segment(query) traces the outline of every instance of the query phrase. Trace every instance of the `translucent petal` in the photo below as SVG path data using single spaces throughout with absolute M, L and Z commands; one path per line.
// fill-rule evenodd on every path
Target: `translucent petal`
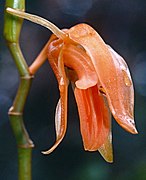
M 112 135 L 111 130 L 104 144 L 100 147 L 99 148 L 98 150 L 103 157 L 106 161 L 112 163 L 113 161 L 113 156 L 112 141 Z
M 52 152 L 57 147 L 64 137 L 65 133 L 66 133 L 67 123 L 67 97 L 68 81 L 66 77 L 65 71 L 64 68 L 64 64 L 62 56 L 62 51 L 61 49 L 58 60 L 58 64 L 55 63 L 55 61 L 54 62 L 55 64 L 54 65 L 55 67 L 58 66 L 58 73 L 56 68 L 55 74 L 56 73 L 57 73 L 56 75 L 58 79 L 60 94 L 60 100 L 58 102 L 56 109 L 55 119 L 56 135 L 56 141 L 54 145 L 48 150 L 43 152 L 43 154 L 48 154 Z M 53 65 L 53 61 L 52 60 L 51 65 Z
M 59 134 L 61 134 L 61 100 L 60 98 L 57 104 L 55 115 L 55 125 L 56 133 L 56 137 L 59 137 Z
M 112 141 L 112 137 L 111 122 L 111 117 L 110 119 L 111 115 L 109 108 L 108 107 L 109 119 L 110 123 L 109 123 L 110 125 L 109 130 L 110 128 L 109 133 L 106 140 L 105 141 L 103 145 L 98 148 L 98 150 L 103 157 L 106 161 L 112 163 L 113 161 L 113 154 Z M 104 98 L 104 101 L 108 108 L 107 101 L 106 97 L 102 97 Z

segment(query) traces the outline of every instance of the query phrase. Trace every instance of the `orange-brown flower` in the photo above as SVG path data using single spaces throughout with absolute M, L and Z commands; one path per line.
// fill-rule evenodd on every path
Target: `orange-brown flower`
M 34 16 L 31 18 L 28 14 L 17 11 L 17 14 L 13 9 L 13 14 L 18 15 L 21 17 L 25 18 L 40 24 L 50 29 L 55 35 L 52 35 L 49 41 L 36 60 L 29 69 L 33 75 L 44 61 L 47 55 L 50 64 L 56 76 L 59 85 L 60 97 L 56 109 L 55 117 L 56 133 L 56 142 L 48 151 L 42 152 L 45 154 L 51 153 L 59 144 L 62 140 L 65 134 L 67 126 L 67 107 L 68 85 L 71 80 L 77 104 L 80 120 L 80 127 L 83 140 L 83 143 L 85 150 L 92 151 L 99 151 L 106 161 L 111 162 L 113 161 L 112 148 L 111 119 L 111 113 L 120 126 L 131 133 L 136 134 L 137 132 L 135 127 L 133 115 L 134 99 L 134 94 L 133 85 L 128 67 L 124 59 L 113 50 L 110 46 L 106 45 L 102 38 L 99 35 L 93 28 L 86 24 L 79 24 L 67 30 L 60 30 L 51 23 L 43 19 L 36 18 L 36 22 Z
M 134 123 L 133 116 L 134 95 L 133 86 L 129 71 L 127 65 L 121 56 L 116 53 L 111 47 L 107 46 L 95 30 L 86 24 L 79 24 L 68 30 L 63 31 L 68 35 L 62 39 L 52 36 L 48 45 L 48 59 L 58 81 L 60 93 L 60 98 L 56 110 L 56 133 L 57 137 L 55 145 L 49 150 L 45 154 L 52 152 L 60 142 L 65 135 L 67 120 L 67 90 L 68 82 L 72 81 L 76 101 L 77 103 L 80 120 L 80 127 L 85 150 L 92 151 L 98 150 L 107 161 L 112 162 L 112 142 L 110 112 L 111 111 L 113 116 L 122 127 L 133 134 L 137 133 Z

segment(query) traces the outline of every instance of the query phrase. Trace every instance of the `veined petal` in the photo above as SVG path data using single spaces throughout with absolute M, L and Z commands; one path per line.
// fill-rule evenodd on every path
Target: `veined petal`
M 77 104 L 78 108 L 79 115 L 80 119 L 80 127 L 83 140 L 83 142 L 85 150 L 91 151 L 95 151 L 104 144 L 108 136 L 110 129 L 110 118 L 108 110 L 108 108 L 104 102 L 103 96 L 102 96 L 98 90 L 97 86 L 96 86 L 83 90 L 77 88 L 76 87 L 74 91 Z
M 85 49 L 87 53 L 90 57 L 91 58 L 98 76 L 100 82 L 106 93 L 110 109 L 111 109 L 113 115 L 117 121 L 123 128 L 132 133 L 136 135 L 137 131 L 135 127 L 133 115 L 133 87 L 131 79 L 125 70 L 122 69 L 121 64 L 123 64 L 123 60 L 118 60 L 121 58 L 113 57 L 116 55 L 110 55 L 114 53 L 112 53 L 102 39 L 94 29 L 88 25 L 84 24 L 79 25 L 81 24 L 75 26 L 68 30 L 69 37 L 74 41 L 82 45 Z
M 58 67 L 55 72 L 58 80 L 60 93 L 60 98 L 57 105 L 56 110 L 55 118 L 56 136 L 56 141 L 54 145 L 48 150 L 43 152 L 43 154 L 48 154 L 52 152 L 57 147 L 64 137 L 65 133 L 66 133 L 67 123 L 67 99 L 68 81 L 65 72 L 63 59 L 62 54 L 62 48 L 59 54 L 58 63 L 57 65 L 55 60 L 54 62 L 54 66 L 53 65 L 53 61 L 51 62 L 51 66 L 53 66 L 53 68 L 57 66 L 59 66 Z

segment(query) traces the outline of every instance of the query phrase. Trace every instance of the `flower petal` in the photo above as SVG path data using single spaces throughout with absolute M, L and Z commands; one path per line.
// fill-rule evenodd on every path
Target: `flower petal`
M 55 119 L 56 133 L 56 141 L 54 145 L 48 150 L 43 152 L 43 154 L 48 154 L 52 152 L 57 147 L 64 137 L 65 133 L 66 133 L 67 123 L 67 99 L 68 81 L 66 77 L 64 66 L 64 64 L 62 56 L 62 49 L 59 54 L 58 63 L 57 65 L 56 62 L 57 61 L 54 61 L 54 65 L 55 67 L 58 66 L 58 69 L 54 72 L 57 74 L 55 74 L 58 80 L 60 93 L 60 100 L 58 102 L 56 109 Z M 51 63 L 51 66 L 53 66 L 53 60 Z M 58 70 L 58 72 L 56 71 Z
M 68 44 L 68 43 L 64 45 L 64 49 L 63 54 L 65 66 L 75 71 L 78 77 L 78 79 L 75 83 L 78 88 L 81 89 L 86 89 L 93 86 L 97 84 L 98 79 L 97 78 L 97 74 L 94 67 L 92 62 L 90 58 L 85 51 L 79 44 L 75 43 L 72 43 Z
M 115 95 L 113 92 L 113 95 L 109 95 L 110 97 L 109 96 L 111 103 L 111 109 L 115 118 L 120 125 L 125 129 L 130 132 L 136 134 L 137 132 L 135 126 L 133 114 L 134 104 L 134 91 L 133 84 L 130 73 L 129 69 L 124 59 L 116 52 L 109 46 L 108 47 L 108 48 L 113 60 L 116 67 L 115 69 L 117 72 L 117 77 L 118 75 L 117 82 L 118 86 L 117 87 L 117 91 L 118 91 Z M 119 99 L 119 102 L 114 101 L 114 94 L 115 96 L 117 95 Z M 118 107 L 116 111 L 117 111 L 116 113 L 114 107 Z M 122 111 L 122 113 L 119 112 Z
M 92 60 L 100 82 L 104 90 L 105 90 L 109 105 L 113 115 L 117 121 L 123 128 L 132 133 L 136 135 L 137 131 L 135 127 L 133 115 L 133 85 L 131 79 L 127 73 L 128 72 L 123 69 L 122 70 L 121 63 L 123 66 L 123 61 L 119 60 L 121 58 L 113 58 L 109 49 L 102 39 L 94 29 L 88 25 L 84 24 L 80 24 L 75 26 L 68 30 L 69 36 L 72 40 L 82 45 Z
M 95 86 L 84 90 L 82 90 L 77 88 L 76 87 L 74 91 L 77 104 L 80 118 L 80 127 L 83 140 L 83 142 L 85 150 L 91 151 L 95 151 L 104 144 L 107 138 L 109 133 L 110 123 L 110 118 L 107 106 L 105 105 L 103 97 L 98 90 L 97 86 Z
M 104 144 L 100 147 L 99 148 L 98 150 L 104 159 L 108 162 L 112 163 L 113 161 L 113 156 L 112 141 L 112 135 L 111 130 Z
M 50 61 L 53 57 L 53 62 L 56 58 L 56 62 L 59 54 L 60 47 L 63 45 L 63 57 L 65 66 L 73 70 L 77 73 L 78 79 L 76 82 L 76 85 L 78 88 L 85 89 L 89 87 L 93 86 L 98 83 L 96 82 L 98 81 L 96 72 L 92 62 L 90 58 L 86 53 L 84 49 L 78 44 L 74 42 L 69 39 L 66 40 L 65 43 L 60 39 L 56 39 L 51 42 L 48 48 L 49 48 L 49 57 Z M 53 67 L 53 68 L 56 73 L 57 69 L 56 71 L 57 68 Z
M 108 162 L 112 163 L 113 161 L 113 153 L 112 142 L 112 138 L 111 123 L 111 118 L 109 118 L 110 120 L 110 128 L 109 128 L 110 130 L 106 140 L 105 141 L 104 143 L 101 147 L 100 146 L 98 150 L 104 159 Z M 103 96 L 105 104 L 108 106 L 107 100 L 105 96 L 104 98 Z M 109 117 L 111 117 L 111 114 L 109 108 L 108 109 Z

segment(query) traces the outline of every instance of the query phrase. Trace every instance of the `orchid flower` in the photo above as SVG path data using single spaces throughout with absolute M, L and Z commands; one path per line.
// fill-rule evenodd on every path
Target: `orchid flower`
M 84 149 L 90 151 L 94 151 L 98 150 L 105 160 L 109 162 L 113 162 L 112 144 L 111 121 L 111 114 L 122 128 L 131 133 L 138 134 L 135 126 L 133 114 L 134 100 L 134 94 L 133 85 L 128 67 L 124 59 L 105 43 L 98 33 L 90 26 L 86 24 L 78 24 L 69 29 L 62 30 L 58 29 L 55 25 L 44 19 L 37 16 L 28 14 L 18 10 L 7 8 L 7 11 L 12 14 L 29 20 L 42 25 L 51 30 L 53 34 L 47 44 L 41 52 L 39 56 L 29 68 L 31 74 L 35 73 L 37 69 L 41 66 L 47 57 L 57 79 L 60 93 L 60 98 L 57 105 L 55 115 L 56 137 L 56 142 L 51 148 L 43 153 L 48 154 L 52 152 L 57 147 L 64 137 L 67 126 L 67 107 L 68 85 L 71 81 L 78 109 L 80 121 L 80 128 L 83 141 Z

